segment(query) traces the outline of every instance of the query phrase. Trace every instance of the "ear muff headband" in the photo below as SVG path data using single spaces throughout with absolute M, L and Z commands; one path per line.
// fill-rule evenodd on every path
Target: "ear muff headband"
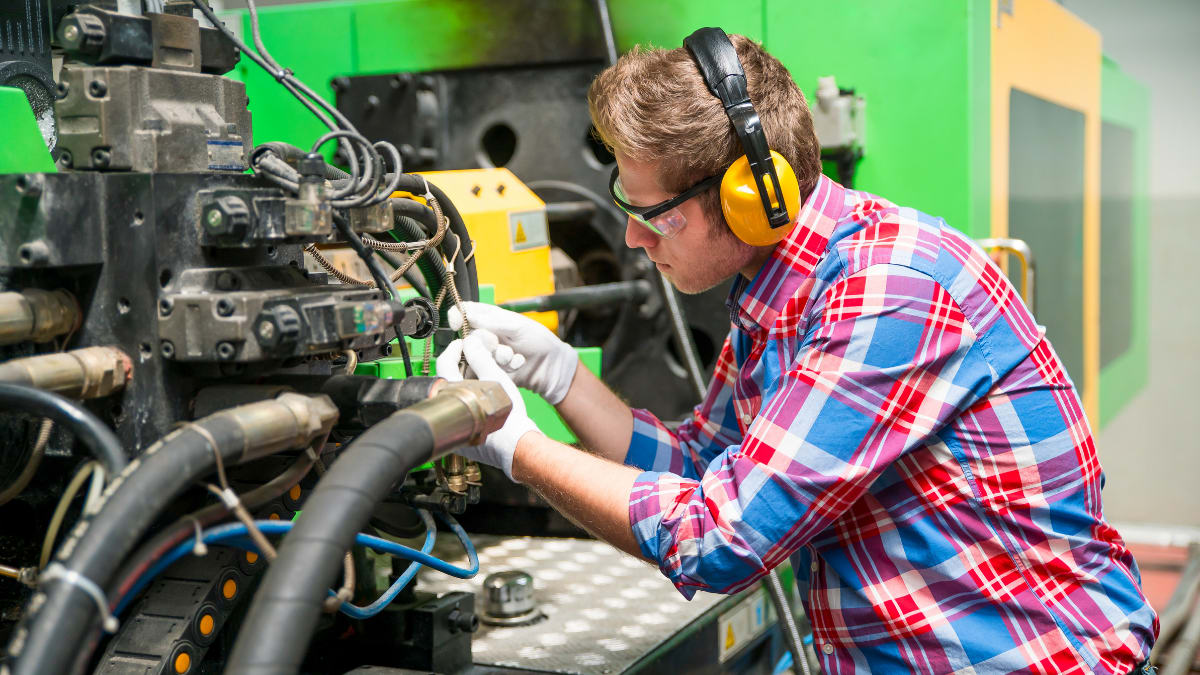
M 757 245 L 777 242 L 787 234 L 793 221 L 792 215 L 798 210 L 799 190 L 793 170 L 779 154 L 770 150 L 759 116 L 752 104 L 748 92 L 746 77 L 731 41 L 722 29 L 709 27 L 697 30 L 684 40 L 684 45 L 694 57 L 710 92 L 720 100 L 734 128 L 745 155 L 747 166 L 738 171 L 728 172 L 722 183 L 722 206 L 731 227 L 740 238 Z M 746 213 L 745 204 L 753 195 L 761 206 L 761 213 Z M 731 169 L 739 167 L 740 158 Z

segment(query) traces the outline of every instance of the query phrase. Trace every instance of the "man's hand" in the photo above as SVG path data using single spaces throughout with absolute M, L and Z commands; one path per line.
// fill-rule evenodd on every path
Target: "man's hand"
M 463 305 L 467 320 L 472 328 L 489 331 L 499 338 L 500 345 L 494 349 L 490 361 L 508 371 L 516 385 L 529 389 L 539 394 L 553 405 L 559 404 L 568 394 L 580 360 L 574 349 L 559 339 L 543 325 L 525 316 L 491 305 L 467 301 Z M 449 320 L 451 328 L 458 331 L 462 325 L 462 314 L 456 306 L 449 310 Z
M 468 366 L 478 379 L 498 382 L 512 401 L 512 408 L 502 428 L 489 434 L 482 445 L 459 448 L 458 454 L 502 469 L 509 478 L 513 480 L 512 465 L 517 442 L 527 433 L 540 433 L 527 414 L 523 401 L 516 385 L 496 361 L 493 354 L 498 345 L 496 337 L 485 330 L 475 330 L 467 338 L 453 341 L 437 359 L 438 375 L 449 381 L 461 381 L 462 377 L 459 371 L 459 359 L 465 356 Z

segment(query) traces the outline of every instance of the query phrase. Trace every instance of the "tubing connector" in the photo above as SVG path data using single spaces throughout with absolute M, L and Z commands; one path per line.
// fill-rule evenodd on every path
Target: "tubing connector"
M 463 444 L 478 445 L 489 434 L 502 426 L 512 408 L 512 404 L 502 387 L 496 382 L 469 380 L 460 382 L 442 384 L 436 391 L 434 396 L 403 411 L 418 414 L 427 420 L 435 437 L 435 457 Z M 465 404 L 469 415 L 464 417 L 461 410 Z
M 54 392 L 70 398 L 87 399 L 102 397 L 123 389 L 132 377 L 133 364 L 131 358 L 116 347 L 101 346 L 84 348 L 62 353 L 45 354 L 11 360 L 0 364 L 0 381 L 9 383 L 26 385 Z
M 310 396 L 288 392 L 274 399 L 248 404 L 216 413 L 205 420 L 225 417 L 239 427 L 244 437 L 244 450 L 240 462 L 262 457 L 284 449 L 306 447 L 328 433 L 337 419 L 339 412 L 327 395 Z
M 40 289 L 28 289 L 19 292 L 13 291 L 0 293 L 0 346 L 31 340 L 36 343 L 42 343 L 77 329 L 80 325 L 82 314 L 75 297 L 65 290 L 48 291 Z

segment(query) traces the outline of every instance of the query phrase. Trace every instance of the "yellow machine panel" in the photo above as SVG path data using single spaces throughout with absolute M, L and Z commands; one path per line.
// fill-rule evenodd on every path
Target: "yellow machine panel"
M 459 211 L 473 240 L 473 250 L 464 251 L 463 255 L 474 255 L 480 285 L 489 284 L 494 287 L 496 304 L 516 299 L 553 293 L 555 289 L 550 254 L 549 234 L 544 202 L 506 168 L 481 169 L 429 172 L 420 174 L 444 191 Z M 554 311 L 528 314 L 553 331 L 557 329 L 558 317 Z

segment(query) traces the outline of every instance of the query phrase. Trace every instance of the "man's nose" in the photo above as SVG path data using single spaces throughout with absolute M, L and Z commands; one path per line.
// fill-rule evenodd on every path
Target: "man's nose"
M 647 228 L 632 217 L 627 217 L 626 222 L 625 242 L 627 246 L 632 249 L 640 247 L 649 249 L 658 243 L 658 237 Z

